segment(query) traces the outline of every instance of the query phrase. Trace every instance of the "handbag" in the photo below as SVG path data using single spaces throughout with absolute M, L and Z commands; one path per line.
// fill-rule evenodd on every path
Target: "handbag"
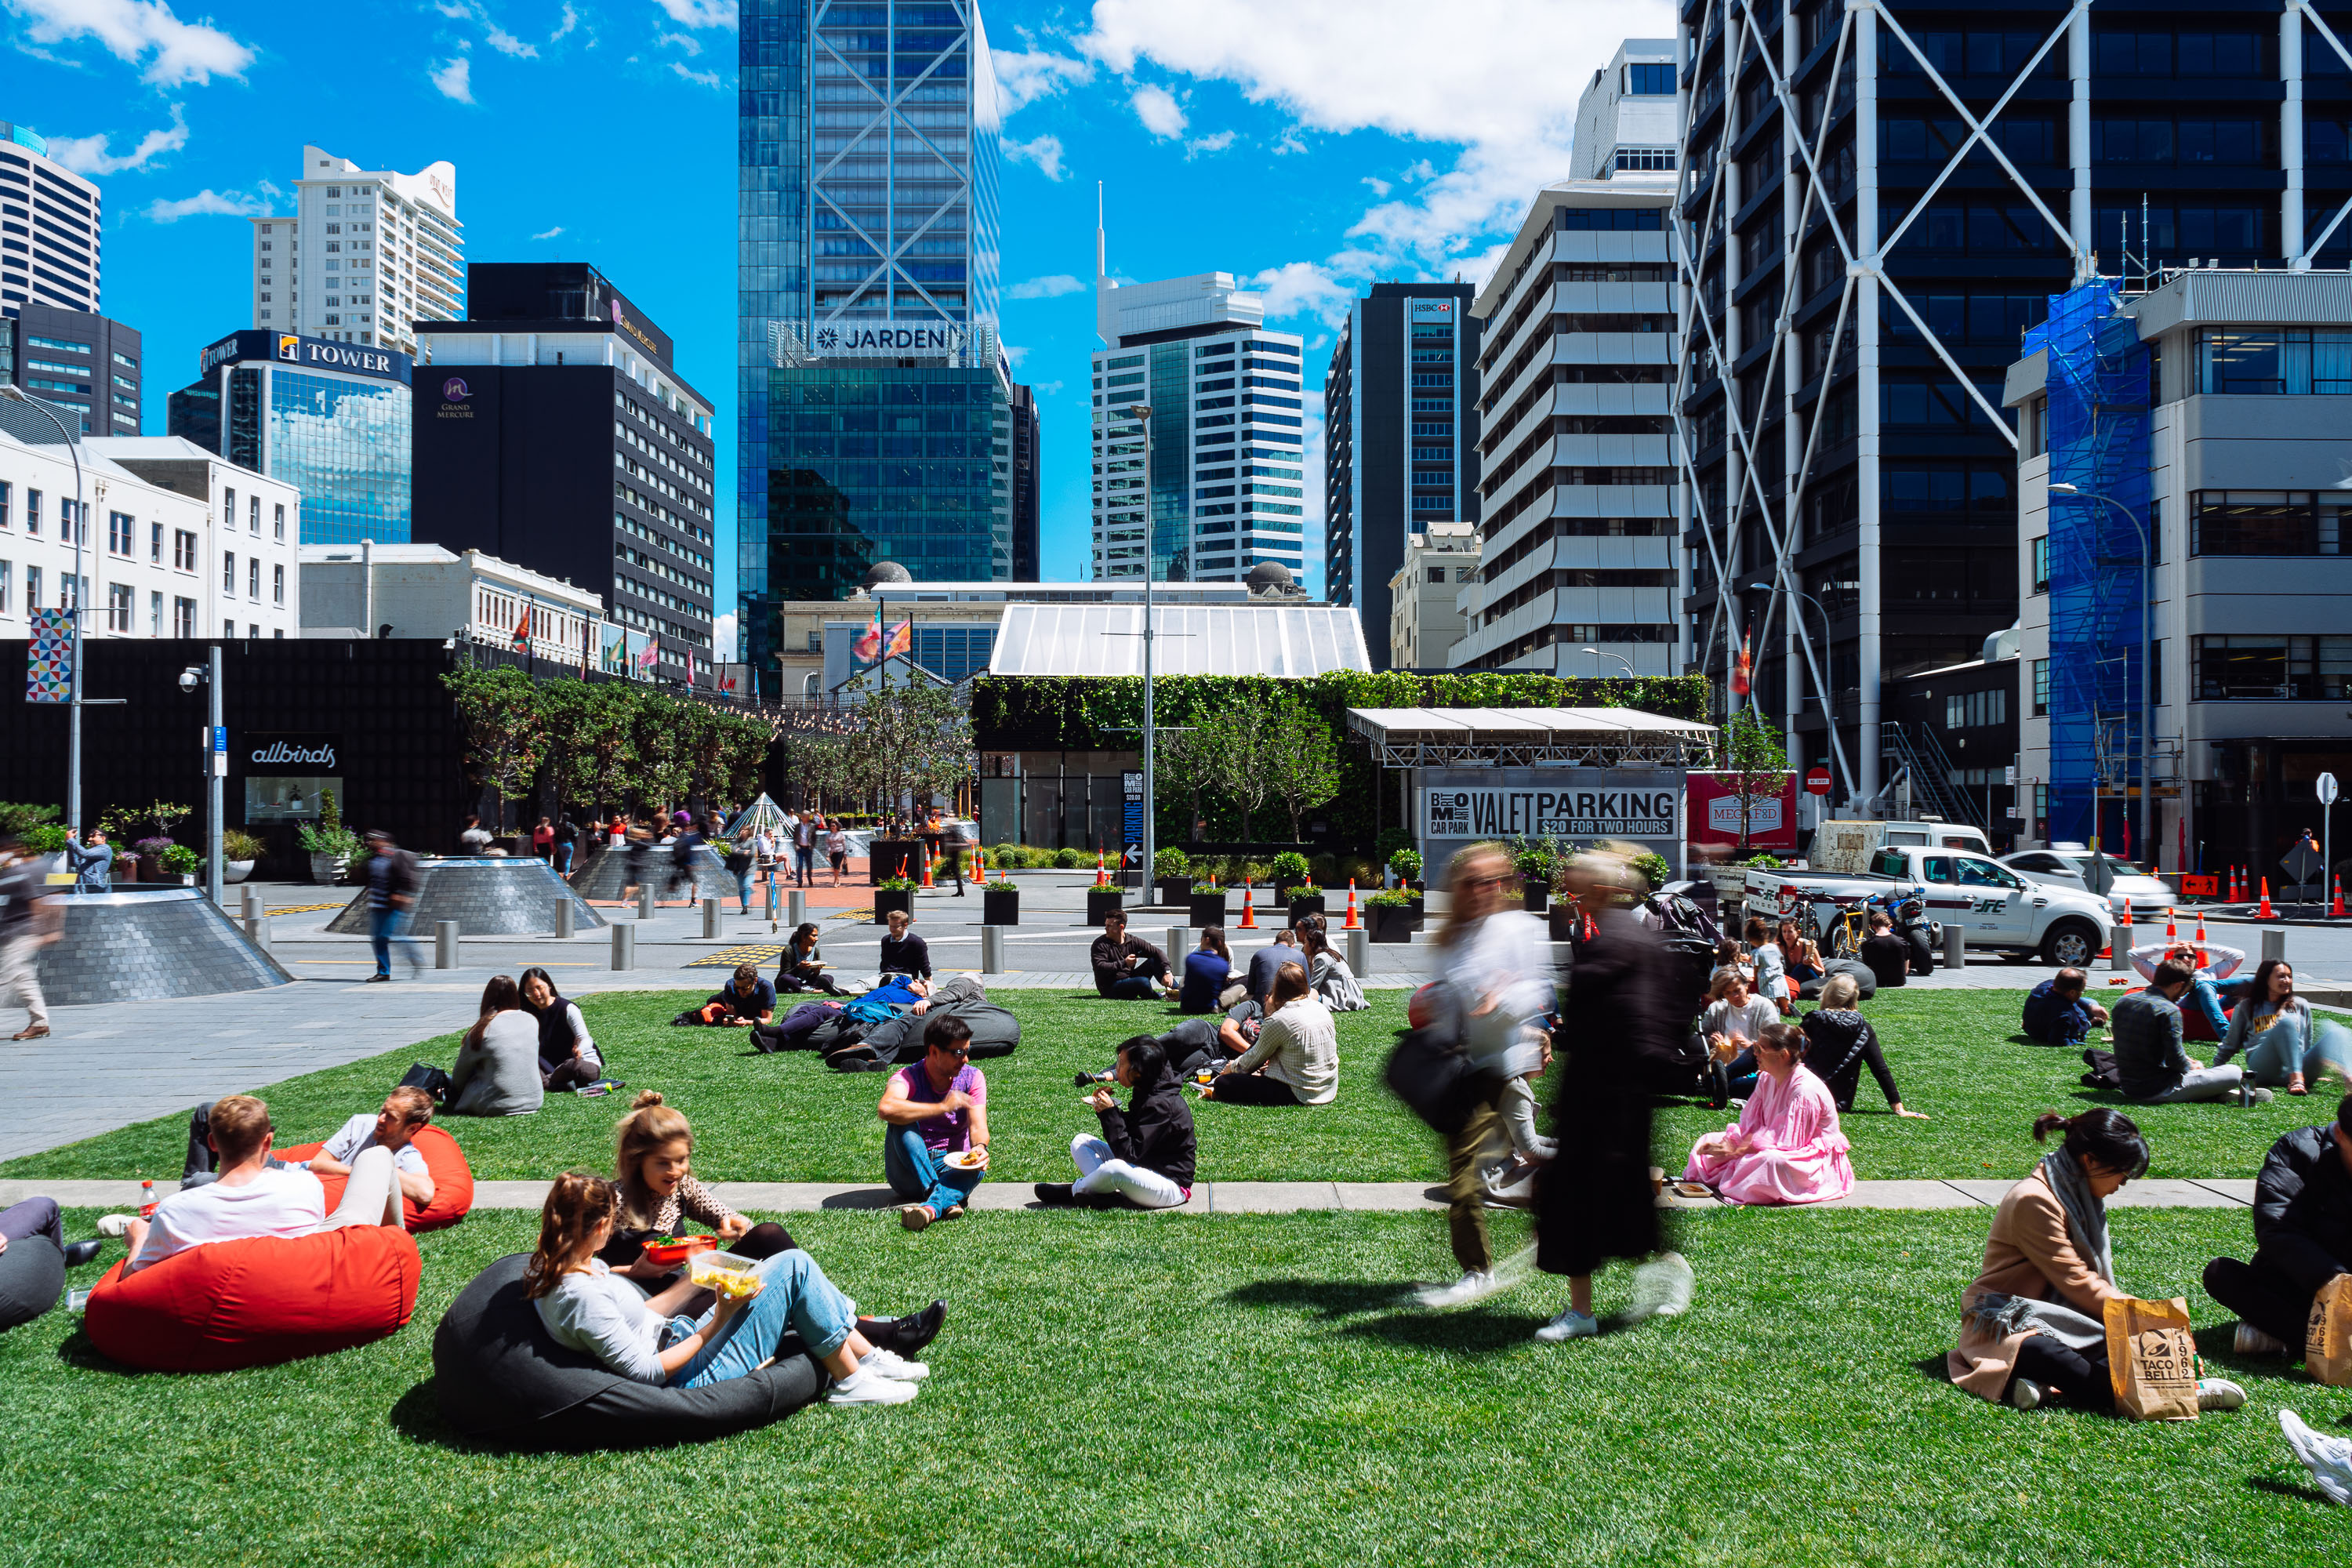
M 437 1105 L 446 1102 L 453 1080 L 447 1071 L 431 1064 L 419 1062 L 412 1064 L 396 1087 L 423 1089 Z
M 1391 1091 L 1432 1130 L 1449 1139 L 1461 1131 L 1478 1105 L 1491 1100 L 1499 1086 L 1499 1076 L 1475 1065 L 1461 1043 L 1458 1010 L 1404 1034 L 1390 1055 L 1383 1075 Z

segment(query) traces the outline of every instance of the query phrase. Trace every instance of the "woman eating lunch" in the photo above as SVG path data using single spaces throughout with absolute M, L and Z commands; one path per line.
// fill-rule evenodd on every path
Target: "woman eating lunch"
M 661 1093 L 647 1089 L 635 1097 L 631 1112 L 616 1125 L 616 1205 L 609 1244 L 600 1250 L 604 1260 L 632 1278 L 648 1281 L 667 1278 L 674 1265 L 657 1264 L 641 1255 L 647 1239 L 676 1235 L 683 1221 L 689 1218 L 712 1227 L 730 1253 L 756 1260 L 792 1249 L 797 1245 L 782 1226 L 770 1221 L 756 1225 L 719 1200 L 690 1173 L 695 1136 L 686 1115 L 665 1104 Z

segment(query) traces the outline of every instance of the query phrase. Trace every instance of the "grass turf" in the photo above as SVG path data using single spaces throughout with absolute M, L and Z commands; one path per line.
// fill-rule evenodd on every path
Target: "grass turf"
M 757 1056 L 734 1031 L 668 1028 L 667 1020 L 700 992 L 603 994 L 582 1002 L 593 1033 L 629 1089 L 658 1089 L 697 1124 L 696 1173 L 706 1180 L 879 1182 L 881 1074 L 835 1075 L 813 1052 Z M 1874 1021 L 1907 1108 L 1929 1112 L 1928 1121 L 1895 1119 L 1867 1075 L 1844 1125 L 1861 1178 L 2002 1178 L 2022 1167 L 2032 1118 L 2046 1108 L 2071 1113 L 2111 1097 L 2083 1089 L 2076 1054 L 2018 1042 L 2015 992 L 1884 992 L 1864 1009 Z M 1341 1085 L 1336 1104 L 1306 1111 L 1195 1104 L 1204 1180 L 1444 1180 L 1438 1146 L 1384 1089 L 1379 1071 L 1403 1017 L 1405 993 L 1373 992 L 1370 1010 L 1339 1016 Z M 1156 1006 L 1104 1002 L 1091 994 L 999 993 L 1023 1022 L 1023 1044 L 1013 1056 L 986 1063 L 995 1180 L 1069 1180 L 1069 1139 L 1097 1125 L 1072 1083 L 1073 1072 L 1109 1067 L 1119 1038 L 1168 1026 L 1174 1016 Z M 2153 1177 L 2252 1177 L 2280 1131 L 2327 1119 L 2335 1100 L 2326 1093 L 2242 1110 L 2232 1103 L 2128 1108 L 2154 1148 Z M 525 1118 L 446 1121 L 481 1178 L 540 1178 L 572 1165 L 605 1169 L 626 1095 L 591 1100 L 551 1094 L 542 1112 Z M 284 1143 L 322 1139 L 356 1110 L 373 1108 L 414 1060 L 454 1061 L 456 1033 L 262 1089 Z M 184 1148 L 185 1117 L 163 1118 L 0 1164 L 0 1176 L 58 1179 L 177 1175 Z M 1672 1101 L 1659 1114 L 1658 1159 L 1677 1173 L 1692 1142 L 1737 1114 Z
M 2248 1409 L 2185 1425 L 2139 1425 L 2053 1409 L 2026 1415 L 1965 1396 L 1941 1379 L 1959 1290 L 1980 1256 L 1986 1215 L 1738 1211 L 1684 1218 L 1679 1238 L 1699 1278 L 1692 1313 L 1554 1348 L 1528 1338 L 1563 1297 L 1546 1277 L 1454 1315 L 1397 1311 L 1398 1286 L 1450 1271 L 1436 1215 L 1159 1216 L 991 1213 L 911 1237 L 875 1214 L 788 1215 L 793 1231 L 868 1310 L 898 1310 L 942 1295 L 951 1309 L 922 1397 L 898 1410 L 808 1409 L 764 1430 L 681 1450 L 551 1457 L 472 1450 L 440 1426 L 430 1384 L 432 1325 L 468 1277 L 532 1237 L 530 1215 L 485 1214 L 421 1241 L 425 1270 L 416 1319 L 388 1342 L 293 1365 L 208 1376 L 126 1375 L 97 1359 L 62 1310 L 0 1336 L 0 1529 L 19 1565 L 686 1562 L 1018 1564 L 1603 1563 L 2302 1564 L 2340 1559 L 2347 1515 L 2321 1502 L 2277 1435 L 2280 1407 L 2341 1431 L 2348 1401 L 2273 1362 L 2236 1363 L 2221 1326 L 2201 1334 L 2209 1359 L 2249 1387 Z M 2205 1258 L 2246 1242 L 2242 1213 L 2118 1211 L 2113 1222 L 2120 1278 L 2143 1295 L 2185 1294 L 2201 1324 L 2224 1318 L 2195 1285 Z M 1600 1283 L 1601 1310 L 1622 1306 L 1627 1278 L 1612 1270 Z

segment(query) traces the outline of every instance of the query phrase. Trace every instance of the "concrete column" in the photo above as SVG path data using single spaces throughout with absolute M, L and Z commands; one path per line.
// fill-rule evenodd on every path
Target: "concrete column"
M 1859 794 L 1867 799 L 1880 785 L 1881 557 L 1880 536 L 1880 300 L 1877 279 L 1880 237 L 1876 77 L 1879 71 L 1876 11 L 1868 0 L 1848 0 L 1854 16 L 1856 176 L 1855 239 L 1858 269 L 1854 326 L 1857 353 L 1858 542 L 1857 546 L 1858 679 L 1856 770 Z
M 1792 562 L 1802 543 L 1794 489 L 1803 450 L 1802 432 L 1796 410 L 1796 396 L 1802 384 L 1801 356 L 1787 314 L 1779 314 L 1774 331 L 1781 341 L 1783 480 L 1782 542 Z M 1799 224 L 1805 206 L 1799 195 L 1804 164 L 1797 151 L 1797 140 L 1806 133 L 1784 108 L 1780 110 L 1782 145 L 1783 299 L 1802 297 L 1801 284 L 1797 282 L 1801 259 Z M 1784 745 L 1792 765 L 1801 774 L 1808 765 L 1798 742 L 1797 721 L 1802 706 L 1799 626 L 1805 606 L 1793 592 L 1801 585 L 1792 566 L 1789 592 L 1782 595 Z M 1792 0 L 1784 0 L 1780 33 L 1780 73 L 1783 80 L 1791 80 L 1801 62 L 1799 42 L 1800 26 Z
M 2309 270 L 2308 259 L 2304 256 L 2305 215 L 2303 98 L 2304 91 L 2302 0 L 2286 0 L 2280 20 L 2279 58 L 2284 94 L 2280 113 L 2280 155 L 2285 181 L 2281 215 L 2281 251 L 2290 267 L 2298 271 Z
M 641 886 L 638 890 L 638 901 L 637 918 L 642 921 L 651 921 L 655 916 L 655 891 L 650 884 Z
M 1188 926 L 1170 926 L 1165 931 L 1164 949 L 1169 957 L 1171 973 L 1181 973 L 1185 954 L 1192 944 L 1190 940 L 1190 930 Z
M 617 922 L 611 929 L 612 942 L 611 970 L 617 973 L 634 970 L 635 926 Z
M 241 921 L 246 937 L 257 948 L 267 950 L 270 943 L 270 929 L 268 918 L 262 914 L 248 913 Z
M 241 886 L 241 919 L 250 921 L 263 917 L 267 913 L 259 888 L 248 882 Z
M 2069 216 L 2070 238 L 2075 252 L 2074 283 L 2088 279 L 2095 268 L 2093 254 L 2102 238 L 2120 241 L 2121 236 L 2101 237 L 2093 235 L 2093 186 L 2090 162 L 2091 32 L 2088 10 L 2075 13 L 2069 25 L 2067 43 L 2068 69 L 2072 90 L 2068 121 L 2069 158 L 2072 179 Z M 2119 274 L 2124 261 L 2119 253 L 2115 261 Z
M 2262 948 L 2261 956 L 2263 961 L 2276 960 L 2284 961 L 2286 957 L 2286 942 L 2287 931 L 2284 929 L 2263 929 L 2262 932 Z
M 1345 931 L 1346 941 L 1347 961 L 1360 980 L 1368 973 L 1370 965 L 1370 945 L 1368 929 L 1360 929 Z
M 453 919 L 435 921 L 435 967 L 440 971 L 457 968 L 459 922 Z
M 1965 937 L 1963 929 L 1958 923 L 1948 921 L 1943 926 L 1944 950 L 1943 963 L 1948 968 L 1961 972 L 1965 970 Z
M 2127 973 L 2131 967 L 2127 951 L 2134 943 L 2134 927 L 2128 921 L 2129 907 L 2127 901 L 2124 906 L 2126 918 L 2119 918 L 2112 929 L 2110 952 L 2111 972 Z
M 787 904 L 789 923 L 795 929 L 806 921 L 806 894 L 798 888 L 789 891 Z

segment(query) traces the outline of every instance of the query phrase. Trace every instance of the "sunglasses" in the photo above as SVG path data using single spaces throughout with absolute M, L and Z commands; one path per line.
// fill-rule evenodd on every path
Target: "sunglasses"
M 960 1047 L 956 1047 L 934 1046 L 929 1048 L 959 1059 L 967 1059 L 971 1054 L 969 1046 Z

